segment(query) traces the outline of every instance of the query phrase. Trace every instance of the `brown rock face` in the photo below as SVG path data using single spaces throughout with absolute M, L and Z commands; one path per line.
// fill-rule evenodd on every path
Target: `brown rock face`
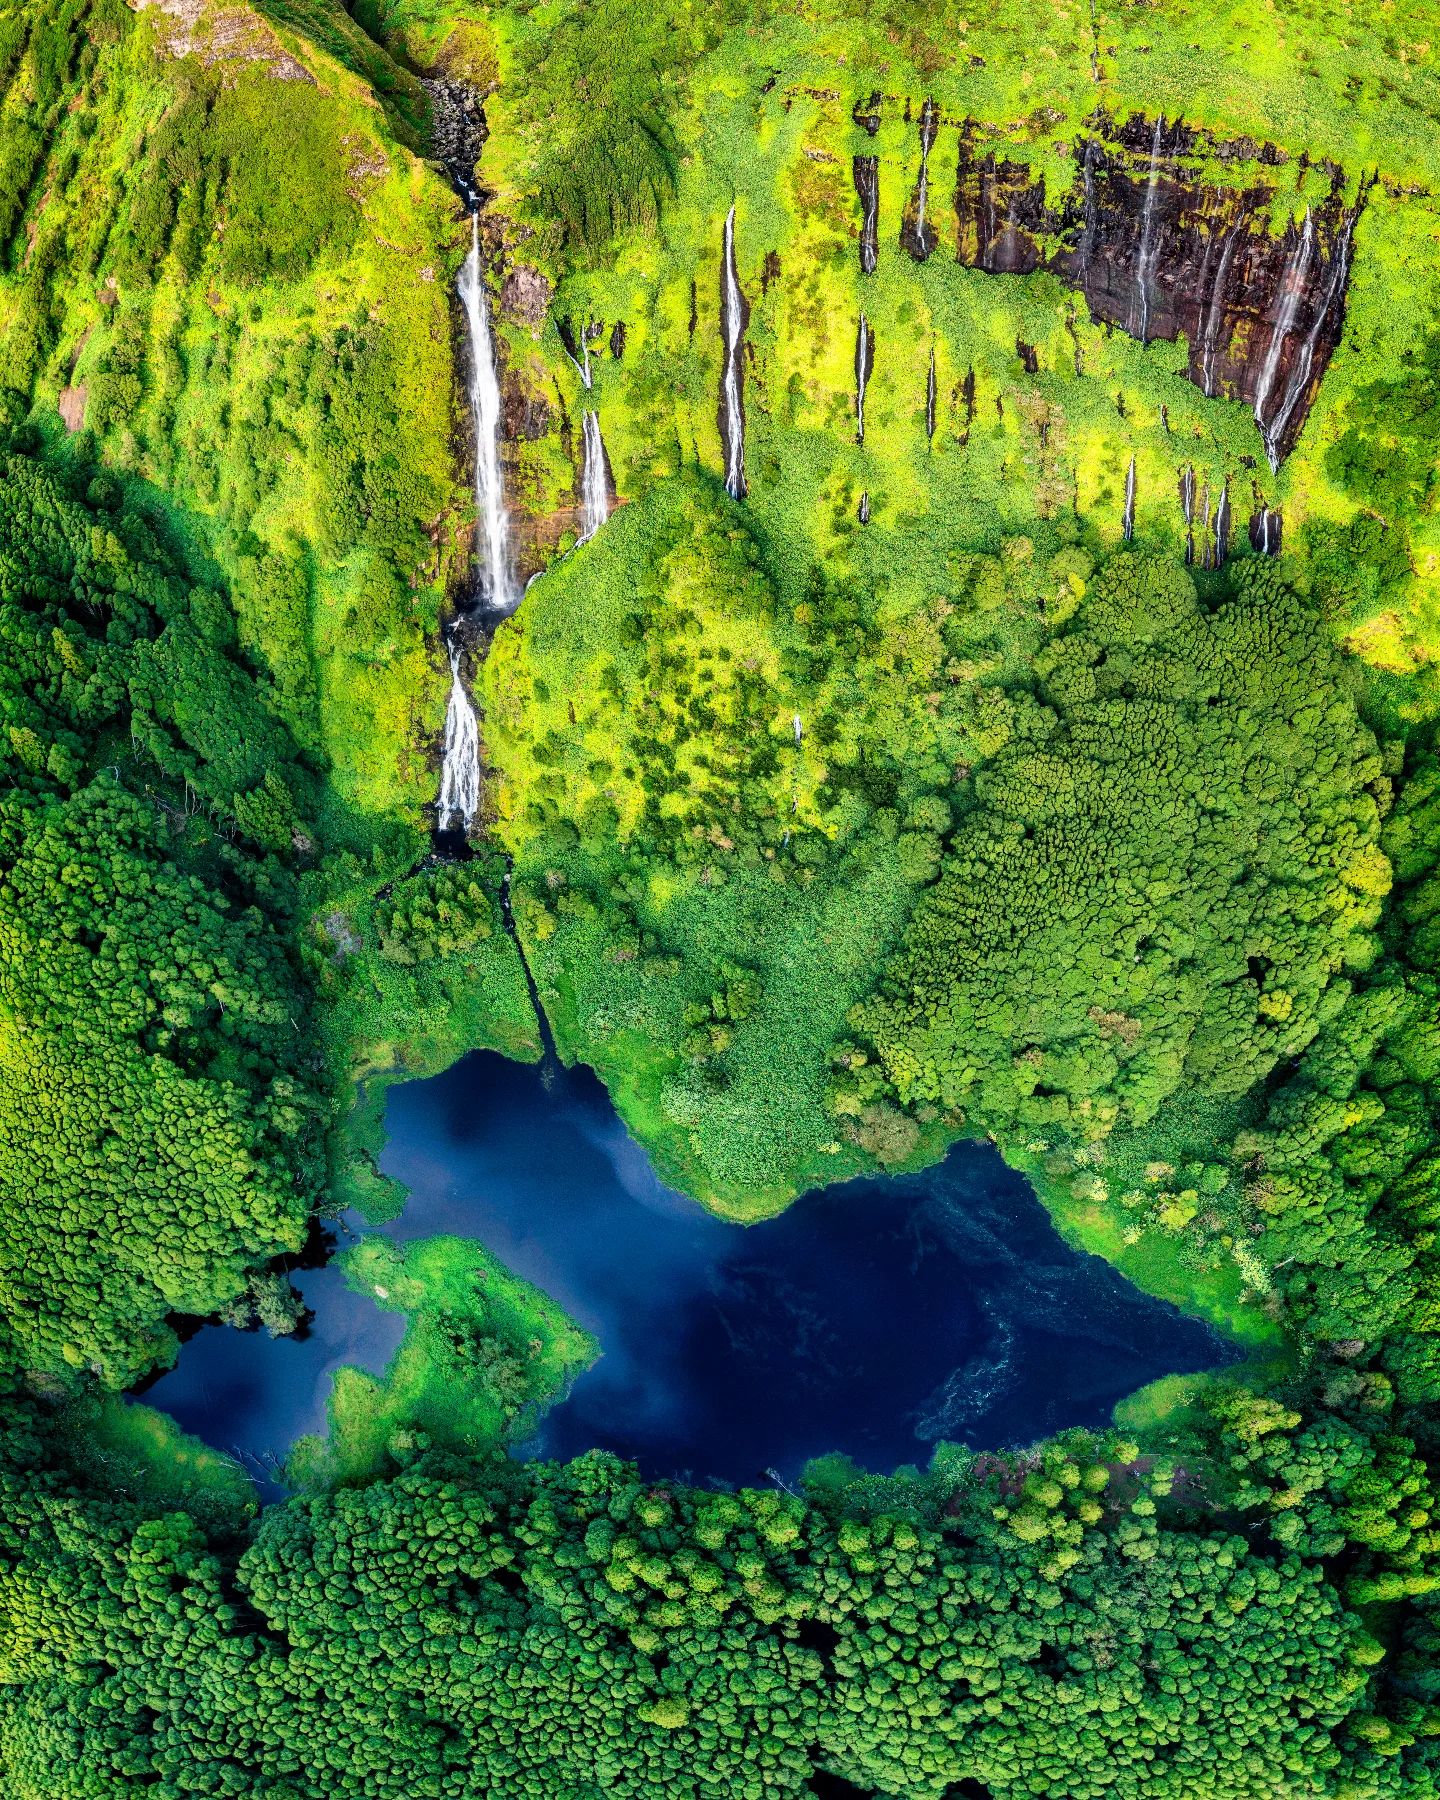
M 84 384 L 66 386 L 61 392 L 58 398 L 58 412 L 69 433 L 77 432 L 83 426 L 85 409 L 87 400 L 87 391 Z
M 975 123 L 962 125 L 955 197 L 958 260 L 991 273 L 1027 273 L 1046 267 L 1086 297 L 1092 318 L 1145 341 L 1185 336 L 1189 346 L 1188 377 L 1207 394 L 1244 400 L 1255 414 L 1273 468 L 1294 446 L 1341 332 L 1357 210 L 1343 203 L 1343 175 L 1332 168 L 1328 197 L 1276 236 L 1265 223 L 1276 188 L 1261 178 L 1244 187 L 1201 182 L 1188 166 L 1201 141 L 1184 125 L 1136 118 L 1121 126 L 1099 119 L 1077 148 L 1077 178 L 1070 191 L 1051 200 L 1025 164 L 979 146 Z M 1280 160 L 1272 148 L 1206 145 L 1212 154 L 1272 165 Z
M 550 288 L 545 278 L 535 269 L 522 265 L 513 268 L 504 281 L 500 296 L 500 308 L 508 316 L 534 327 L 543 324 L 549 305 Z

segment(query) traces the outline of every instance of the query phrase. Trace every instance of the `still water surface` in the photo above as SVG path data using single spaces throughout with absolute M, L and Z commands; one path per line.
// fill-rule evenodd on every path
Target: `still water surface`
M 590 1070 L 528 1067 L 476 1052 L 439 1077 L 390 1090 L 383 1169 L 411 1190 L 403 1216 L 384 1231 L 398 1242 L 447 1232 L 479 1239 L 512 1269 L 552 1295 L 599 1340 L 604 1354 L 543 1421 L 531 1450 L 563 1458 L 597 1446 L 637 1459 L 649 1476 L 743 1483 L 774 1470 L 789 1481 L 810 1457 L 837 1449 L 876 1471 L 926 1459 L 939 1438 L 990 1446 L 1024 1444 L 1061 1427 L 1103 1425 L 1115 1401 L 1155 1376 L 1217 1366 L 1234 1354 L 1214 1332 L 1132 1287 L 1104 1262 L 1067 1246 L 1026 1183 L 986 1144 L 957 1144 L 942 1165 L 915 1176 L 861 1179 L 806 1195 L 778 1218 L 749 1228 L 725 1223 L 661 1184 Z M 144 1395 L 208 1441 L 264 1467 L 304 1433 L 322 1429 L 331 1375 L 344 1362 L 381 1372 L 403 1336 L 404 1320 L 348 1289 L 334 1268 L 295 1277 L 316 1317 L 300 1342 L 207 1326 L 183 1347 L 178 1365 Z

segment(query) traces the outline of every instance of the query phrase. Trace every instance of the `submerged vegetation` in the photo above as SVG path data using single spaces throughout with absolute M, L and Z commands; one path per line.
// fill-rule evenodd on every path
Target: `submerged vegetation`
M 257 0 L 232 6 L 21 1 L 0 18 L 0 1371 L 0 1769 L 15 1800 L 105 1796 L 916 1796 L 928 1800 L 1420 1800 L 1440 1792 L 1437 858 L 1435 52 L 1419 5 L 1204 15 L 1184 5 L 953 9 L 481 4 L 481 0 Z M 929 1470 L 875 1474 L 826 1458 L 790 1493 L 646 1484 L 613 1456 L 527 1464 L 502 1453 L 597 1346 L 553 1305 L 463 1239 L 355 1245 L 346 1273 L 409 1324 L 384 1376 L 340 1372 L 328 1434 L 292 1457 L 291 1498 L 260 1513 L 236 1467 L 117 1395 L 174 1358 L 188 1318 L 295 1325 L 287 1274 L 320 1220 L 402 1203 L 375 1169 L 384 1083 L 482 1046 L 539 1056 L 534 991 L 565 1059 L 592 1062 L 668 1180 L 742 1219 L 857 1170 L 919 1168 L 962 1134 L 991 1134 L 1075 1240 L 1253 1347 L 1251 1362 L 1133 1396 L 1116 1431 L 1020 1447 L 943 1447 Z M 451 83 L 485 101 L 480 216 L 516 577 L 546 571 L 505 624 L 465 616 L 451 646 L 479 705 L 484 785 L 468 844 L 433 833 L 446 614 L 472 593 L 472 498 L 451 293 L 473 229 L 435 160 Z M 1196 254 L 1232 313 L 1226 379 L 1202 382 L 1163 308 L 1167 257 Z M 1110 235 L 1092 229 L 1099 156 L 1113 157 Z M 1253 290 L 1218 268 L 1242 221 Z

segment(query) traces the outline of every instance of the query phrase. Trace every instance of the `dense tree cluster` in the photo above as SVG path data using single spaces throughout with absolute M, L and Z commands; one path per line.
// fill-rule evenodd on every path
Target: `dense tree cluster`
M 1404 1729 L 1374 1712 L 1374 1669 L 1383 1654 L 1308 1549 L 1254 1529 L 1251 1493 L 1234 1494 L 1235 1526 L 1194 1530 L 1195 1489 L 1209 1472 L 1138 1457 L 1134 1443 L 1074 1435 L 1024 1459 L 950 1455 L 927 1477 L 856 1483 L 818 1468 L 806 1500 L 773 1490 L 715 1494 L 644 1485 L 614 1459 L 595 1454 L 565 1466 L 446 1460 L 428 1452 L 390 1481 L 292 1502 L 267 1514 L 249 1541 L 75 1487 L 73 1476 L 47 1469 L 44 1436 L 28 1421 L 13 1428 L 8 1449 L 26 1471 L 6 1492 L 0 1743 L 16 1800 L 62 1800 L 139 1783 L 158 1795 L 408 1796 L 691 1796 L 695 1800 L 810 1793 L 821 1769 L 867 1793 L 1049 1795 L 1071 1800 L 1187 1800 L 1198 1792 L 1266 1800 L 1322 1795 L 1421 1796 L 1435 1792 L 1434 1705 L 1411 1699 Z M 1364 1546 L 1378 1536 L 1344 1447 L 1328 1451 L 1329 1487 L 1293 1470 L 1318 1450 L 1236 1400 L 1231 1441 L 1254 1449 L 1245 1478 L 1305 1531 Z
M 228 611 L 213 593 L 180 582 L 136 519 L 87 507 L 27 457 L 9 456 L 0 481 L 0 696 L 10 779 L 0 806 L 0 1059 L 5 1116 L 0 1132 L 0 1296 L 12 1356 L 39 1372 L 91 1367 L 113 1386 L 135 1379 L 171 1344 L 167 1312 L 205 1313 L 241 1292 L 251 1264 L 298 1245 L 320 1171 L 316 1079 L 308 1057 L 309 1008 L 289 941 L 299 801 L 313 780 L 236 656 Z
M 1315 1035 L 1330 984 L 1342 968 L 1368 965 L 1390 867 L 1379 844 L 1381 755 L 1359 718 L 1319 619 L 1269 569 L 1241 574 L 1223 606 L 1202 612 L 1185 569 L 1126 554 L 1100 570 L 1074 617 L 1036 654 L 1034 690 L 1010 699 L 995 752 L 966 777 L 962 815 L 876 997 L 853 1015 L 889 1084 L 903 1100 L 971 1110 L 990 1130 L 1068 1125 L 1097 1136 L 1120 1116 L 1144 1123 L 1177 1087 L 1242 1095 Z

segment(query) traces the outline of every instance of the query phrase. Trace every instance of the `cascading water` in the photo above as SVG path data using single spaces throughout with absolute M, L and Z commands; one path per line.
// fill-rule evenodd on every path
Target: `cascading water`
M 1223 485 L 1214 520 L 1215 548 L 1213 567 L 1219 569 L 1225 561 L 1228 553 L 1231 518 L 1231 510 L 1227 480 Z
M 939 120 L 939 108 L 928 98 L 923 105 L 919 124 L 921 159 L 916 190 L 902 220 L 900 232 L 900 244 L 916 261 L 925 262 L 933 252 L 938 241 L 937 235 L 928 221 L 928 158 L 936 136 Z
M 578 341 L 574 338 L 573 331 L 562 322 L 558 328 L 564 352 L 579 376 L 584 390 L 589 391 L 593 388 L 593 374 L 590 362 L 589 351 L 590 327 L 583 328 Z
M 1270 557 L 1280 556 L 1282 545 L 1283 519 L 1281 513 L 1262 503 L 1251 518 L 1249 528 L 1251 547 L 1261 554 Z
M 471 373 L 470 394 L 476 442 L 475 490 L 480 542 L 480 594 L 487 611 L 503 615 L 512 612 L 520 599 L 511 565 L 509 522 L 505 504 L 500 454 L 501 398 L 480 254 L 477 214 L 472 214 L 472 247 L 460 274 L 459 293 L 465 312 L 471 347 Z
M 1194 555 L 1195 479 L 1193 467 L 1187 467 L 1181 474 L 1179 485 L 1180 502 L 1186 529 L 1186 545 L 1184 561 L 1187 566 L 1194 565 Z
M 1228 276 L 1238 247 L 1247 235 L 1243 221 L 1227 234 L 1222 247 L 1205 314 L 1201 350 L 1202 391 L 1211 399 L 1217 395 L 1216 361 L 1220 345 L 1220 337 L 1227 318 L 1225 304 Z
M 1095 162 L 1099 147 L 1095 139 L 1087 137 L 1082 162 L 1082 226 L 1079 249 L 1082 270 L 1088 272 L 1091 266 L 1098 232 L 1098 220 L 1094 178 Z
M 1136 458 L 1133 454 L 1129 462 L 1126 479 L 1122 531 L 1124 540 L 1128 542 L 1133 540 L 1134 532 L 1136 487 Z
M 928 442 L 933 443 L 936 425 L 936 406 L 937 392 L 935 351 L 932 345 L 929 360 L 926 406 L 926 433 Z
M 734 239 L 735 209 L 733 203 L 725 222 L 723 247 L 722 294 L 722 324 L 724 348 L 724 363 L 720 411 L 721 432 L 725 447 L 725 486 L 733 498 L 743 498 L 747 491 L 744 469 L 743 371 L 742 361 L 746 308 L 736 269 Z
M 460 646 L 452 640 L 449 646 L 449 660 L 452 673 L 452 683 L 447 707 L 441 780 L 437 804 L 438 828 L 442 833 L 458 828 L 467 831 L 478 808 L 480 789 L 480 767 L 478 721 L 460 673 Z
M 862 272 L 866 274 L 874 273 L 878 260 L 878 157 L 871 155 L 856 155 L 853 159 L 853 176 L 857 194 L 861 202 L 862 222 L 859 244 L 859 258 Z
M 588 542 L 608 518 L 610 509 L 609 481 L 605 453 L 597 410 L 585 409 L 583 416 L 583 446 L 580 531 L 578 543 Z
M 1262 427 L 1272 471 L 1277 469 L 1285 451 L 1286 436 L 1296 409 L 1308 388 L 1321 335 L 1337 302 L 1342 306 L 1356 215 L 1354 210 L 1347 212 L 1336 241 L 1325 287 L 1309 330 L 1293 363 L 1284 393 L 1268 427 Z M 1260 418 L 1258 398 L 1255 417 Z
M 1316 245 L 1312 212 L 1307 208 L 1303 225 L 1283 279 L 1270 337 L 1255 393 L 1253 413 L 1263 439 L 1272 470 L 1278 469 L 1280 434 L 1277 430 L 1278 413 L 1286 408 L 1285 394 L 1281 395 L 1279 408 L 1272 408 L 1271 404 L 1286 345 L 1293 331 L 1306 285 L 1308 269 Z M 1337 248 L 1336 264 L 1343 260 Z M 1293 372 L 1288 386 L 1294 390 Z
M 873 368 L 874 346 L 874 333 L 862 311 L 858 324 L 855 354 L 857 429 L 857 442 L 863 445 L 865 437 L 865 400 L 868 383 Z
M 917 206 L 911 253 L 922 261 L 928 259 L 935 246 L 935 234 L 928 228 L 926 216 L 928 191 L 928 157 L 934 141 L 938 119 L 938 109 L 932 100 L 926 99 L 923 104 L 920 123 L 921 159 L 918 183 Z
M 1148 342 L 1151 299 L 1151 282 L 1155 257 L 1154 240 L 1154 221 L 1164 120 L 1162 115 L 1156 119 L 1150 155 L 1149 171 L 1141 223 L 1141 233 L 1136 262 L 1136 301 L 1138 312 L 1138 329 L 1134 333 L 1142 344 Z

